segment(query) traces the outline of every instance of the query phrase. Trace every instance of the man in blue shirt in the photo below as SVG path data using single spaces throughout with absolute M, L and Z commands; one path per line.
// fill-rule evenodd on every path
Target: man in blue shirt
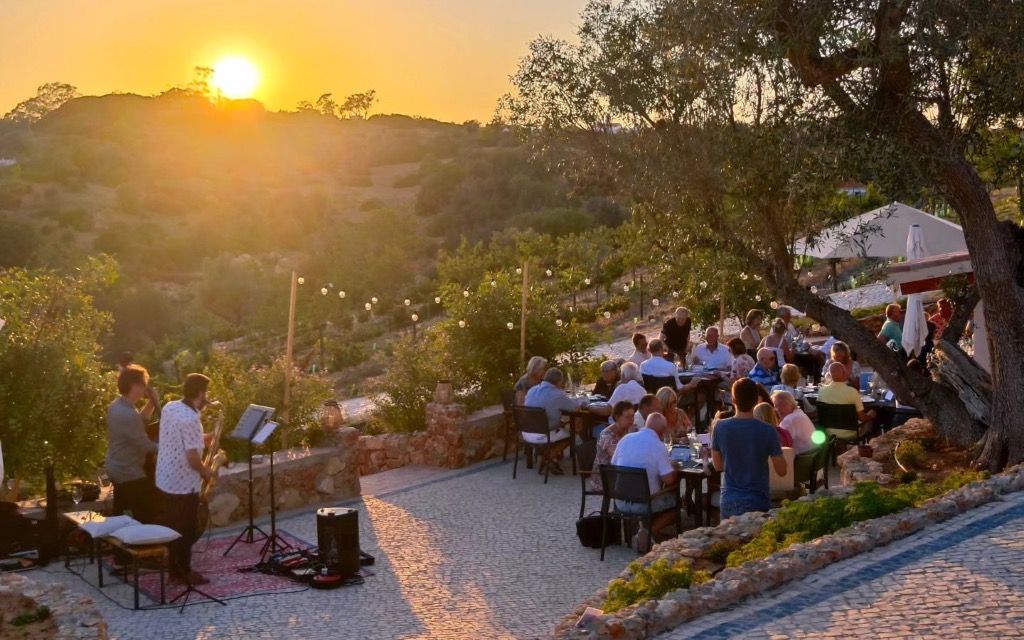
M 560 475 L 562 471 L 557 461 L 566 447 L 572 434 L 562 421 L 563 411 L 574 411 L 587 404 L 586 398 L 575 399 L 568 396 L 562 388 L 564 379 L 561 371 L 555 367 L 546 371 L 542 382 L 531 388 L 526 395 L 524 405 L 529 407 L 542 408 L 546 411 L 550 433 L 550 458 L 539 465 L 538 471 L 542 474 L 546 463 L 551 465 L 551 474 Z M 521 433 L 524 441 L 537 444 L 546 444 L 548 440 L 547 436 L 531 433 Z
M 776 351 L 770 348 L 760 348 L 757 353 L 757 364 L 750 372 L 747 377 L 768 389 L 779 383 L 777 359 Z
M 768 459 L 779 476 L 786 476 L 787 466 L 775 428 L 753 417 L 753 410 L 759 399 L 757 383 L 746 377 L 735 382 L 732 387 L 732 396 L 736 411 L 735 418 L 719 421 L 715 427 L 712 438 L 712 457 L 715 468 L 724 474 L 721 496 L 721 518 L 724 519 L 751 511 L 768 511 L 771 507 Z

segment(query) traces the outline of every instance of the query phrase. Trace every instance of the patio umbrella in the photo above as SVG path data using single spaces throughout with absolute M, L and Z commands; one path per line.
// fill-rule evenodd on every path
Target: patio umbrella
M 902 346 L 905 352 L 911 357 L 919 356 L 925 344 L 928 331 L 926 317 L 920 295 L 916 293 L 908 297 L 902 335 Z M 907 260 L 915 260 L 927 257 L 928 253 L 924 243 L 923 234 L 920 225 L 914 224 L 909 228 L 906 249 Z

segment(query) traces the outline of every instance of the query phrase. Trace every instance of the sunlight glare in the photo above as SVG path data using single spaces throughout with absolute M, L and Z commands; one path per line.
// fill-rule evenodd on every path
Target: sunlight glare
M 260 82 L 260 75 L 259 70 L 248 58 L 237 56 L 222 58 L 213 67 L 214 71 L 212 80 L 213 84 L 228 99 L 241 99 L 251 97 L 254 91 Z

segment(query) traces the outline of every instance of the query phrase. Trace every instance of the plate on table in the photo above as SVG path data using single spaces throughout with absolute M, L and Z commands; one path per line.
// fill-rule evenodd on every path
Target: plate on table
M 609 408 L 611 405 L 606 401 L 593 401 L 595 402 L 590 402 L 588 406 L 590 407 Z
M 876 399 L 872 397 L 868 396 L 861 396 L 861 401 L 866 404 L 869 403 L 875 403 Z

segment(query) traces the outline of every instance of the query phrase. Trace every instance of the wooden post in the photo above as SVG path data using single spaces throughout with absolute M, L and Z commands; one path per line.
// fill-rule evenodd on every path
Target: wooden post
M 719 331 L 719 339 L 724 341 L 725 336 L 724 333 L 724 325 L 726 317 L 726 304 L 725 300 L 726 288 L 726 277 L 723 272 L 720 293 L 720 308 Z
M 525 355 L 526 347 L 526 325 L 528 298 L 529 276 L 528 272 L 529 262 L 524 260 L 523 270 L 521 313 L 520 351 L 520 358 L 522 366 L 525 367 L 526 363 Z
M 291 280 L 286 352 L 284 392 L 282 418 L 285 428 L 282 435 L 282 448 L 289 448 L 290 422 L 290 404 L 291 382 L 293 365 L 294 331 L 298 282 L 297 273 L 293 271 L 291 275 Z

